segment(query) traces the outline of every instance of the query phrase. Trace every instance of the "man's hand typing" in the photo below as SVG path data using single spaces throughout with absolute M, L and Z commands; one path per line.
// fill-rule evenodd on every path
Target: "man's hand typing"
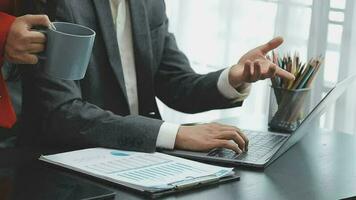
M 178 132 L 175 143 L 175 148 L 180 149 L 196 151 L 208 151 L 214 148 L 226 148 L 231 149 L 238 153 L 242 153 L 243 151 L 247 151 L 249 141 L 245 135 L 236 127 L 215 123 L 208 123 L 192 126 L 181 126 Z

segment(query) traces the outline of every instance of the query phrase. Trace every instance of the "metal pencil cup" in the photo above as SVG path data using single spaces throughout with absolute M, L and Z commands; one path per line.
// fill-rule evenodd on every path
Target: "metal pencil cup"
M 310 88 L 291 90 L 278 87 L 271 87 L 270 103 L 269 110 L 269 128 L 271 131 L 286 132 L 291 132 L 295 131 L 304 119 L 308 113 L 310 94 L 311 89 Z

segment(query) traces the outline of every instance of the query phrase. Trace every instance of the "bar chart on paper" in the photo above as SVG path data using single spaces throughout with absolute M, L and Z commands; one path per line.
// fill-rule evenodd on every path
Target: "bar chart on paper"
M 123 182 L 144 187 L 157 188 L 172 187 L 172 183 L 180 182 L 184 180 L 210 176 L 214 175 L 218 177 L 222 177 L 232 172 L 232 168 L 219 167 L 175 157 L 160 153 L 146 153 L 122 151 L 100 148 L 94 148 L 52 155 L 47 156 L 43 156 L 39 159 L 61 165 L 86 173 L 93 175 L 98 175 L 114 182 Z
M 187 172 L 193 172 L 197 175 L 205 175 L 203 174 L 209 171 L 192 166 L 170 160 L 158 155 L 152 155 L 148 156 L 144 154 L 142 155 L 132 156 L 126 157 L 122 157 L 115 159 L 109 160 L 96 164 L 85 166 L 88 168 L 95 171 L 107 174 L 115 174 L 120 177 L 124 179 L 128 179 L 135 182 L 140 181 L 160 180 L 165 179 L 169 179 L 178 175 L 183 175 Z M 111 155 L 115 155 L 112 151 Z

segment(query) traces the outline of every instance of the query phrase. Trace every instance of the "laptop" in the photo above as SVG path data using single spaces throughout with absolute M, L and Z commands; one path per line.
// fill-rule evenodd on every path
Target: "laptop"
M 163 152 L 172 155 L 195 160 L 234 165 L 243 165 L 258 168 L 265 168 L 269 165 L 300 140 L 303 136 L 307 134 L 315 123 L 314 122 L 319 119 L 325 109 L 336 101 L 356 79 L 356 75 L 354 75 L 336 84 L 309 113 L 295 130 L 289 134 L 284 133 L 265 131 L 261 131 L 243 130 L 249 139 L 249 150 L 240 154 L 235 153 L 233 150 L 222 148 L 215 148 L 208 152 L 197 152 L 181 150 L 163 150 Z

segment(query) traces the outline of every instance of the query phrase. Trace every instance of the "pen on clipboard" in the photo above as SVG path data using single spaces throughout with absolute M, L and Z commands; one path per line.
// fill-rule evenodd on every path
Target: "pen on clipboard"
M 115 191 L 114 193 L 113 191 L 112 193 L 100 195 L 87 198 L 81 199 L 82 200 L 111 200 L 115 199 L 116 195 Z

